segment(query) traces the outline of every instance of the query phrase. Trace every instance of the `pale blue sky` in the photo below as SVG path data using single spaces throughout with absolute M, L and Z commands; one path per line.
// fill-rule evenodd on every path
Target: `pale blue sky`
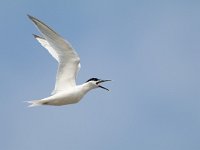
M 1 101 L 0 110 L 0 149 L 5 150 L 189 150 L 200 150 L 200 144 L 200 58 L 200 1 L 190 0 L 180 0 L 170 1 L 155 0 L 151 1 L 145 0 L 61 0 L 55 1 L 51 0 L 1 0 L 0 5 L 0 16 L 1 20 L 0 29 L 1 49 L 0 62 L 1 74 L 0 97 Z M 70 42 L 80 55 L 82 67 L 78 77 L 78 84 L 83 83 L 91 77 L 115 80 L 104 85 L 112 90 L 109 92 L 99 89 L 90 92 L 79 104 L 60 107 L 49 107 L 27 108 L 23 101 L 42 98 L 48 96 L 53 90 L 57 64 L 44 48 L 42 48 L 32 36 L 32 32 L 38 34 L 37 30 L 27 17 L 27 13 L 40 19 L 52 27 Z

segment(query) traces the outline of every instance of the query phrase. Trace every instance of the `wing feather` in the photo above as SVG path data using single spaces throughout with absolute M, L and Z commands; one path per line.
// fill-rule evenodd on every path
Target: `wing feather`
M 53 57 L 54 58 L 58 61 L 56 62 L 59 62 L 59 58 L 57 53 L 49 44 L 45 39 L 37 35 L 33 34 L 33 35 L 38 42 L 45 48 L 48 50 L 48 51 Z
M 76 76 L 80 68 L 80 59 L 78 55 L 75 50 L 74 50 L 70 44 L 70 43 L 65 40 L 57 33 L 52 29 L 41 21 L 29 15 L 28 16 L 36 26 L 43 36 L 43 38 L 38 36 L 36 38 L 41 44 L 41 45 L 45 47 L 49 52 L 59 63 L 58 69 L 57 71 L 55 88 L 52 94 L 55 94 L 61 91 L 66 90 L 74 86 L 76 86 Z

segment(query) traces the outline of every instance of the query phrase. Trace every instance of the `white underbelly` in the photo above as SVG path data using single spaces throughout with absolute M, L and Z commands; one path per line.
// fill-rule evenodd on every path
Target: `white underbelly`
M 43 105 L 55 105 L 59 106 L 62 105 L 73 104 L 79 102 L 80 100 L 80 99 L 84 96 L 79 94 L 73 93 L 61 93 L 59 94 L 58 94 L 48 97 L 44 99 L 42 99 L 43 103 Z

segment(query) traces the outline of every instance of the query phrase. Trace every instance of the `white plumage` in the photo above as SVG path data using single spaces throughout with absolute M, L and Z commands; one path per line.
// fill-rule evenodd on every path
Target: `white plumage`
M 90 79 L 85 83 L 81 85 L 76 85 L 76 77 L 80 68 L 80 59 L 78 55 L 71 45 L 70 44 L 70 43 L 65 40 L 57 33 L 48 26 L 41 21 L 36 18 L 29 15 L 28 16 L 42 34 L 42 38 L 41 36 L 35 35 L 34 36 L 39 43 L 48 50 L 48 51 L 52 56 L 52 57 L 56 59 L 58 63 L 58 68 L 56 77 L 56 81 L 54 91 L 53 91 L 51 96 L 40 100 L 27 101 L 32 105 L 29 105 L 29 107 L 43 105 L 58 105 L 56 106 L 70 104 L 79 102 L 82 97 L 89 91 L 92 89 L 99 87 L 108 90 L 108 89 L 100 85 L 100 83 L 105 82 L 111 80 L 101 80 L 96 78 L 92 78 Z

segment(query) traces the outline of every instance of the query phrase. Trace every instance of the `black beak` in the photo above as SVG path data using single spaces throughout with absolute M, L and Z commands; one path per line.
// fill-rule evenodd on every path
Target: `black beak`
M 98 84 L 105 82 L 110 81 L 112 80 L 99 80 L 97 83 L 97 85 L 101 88 L 106 90 L 108 91 L 110 90 Z

